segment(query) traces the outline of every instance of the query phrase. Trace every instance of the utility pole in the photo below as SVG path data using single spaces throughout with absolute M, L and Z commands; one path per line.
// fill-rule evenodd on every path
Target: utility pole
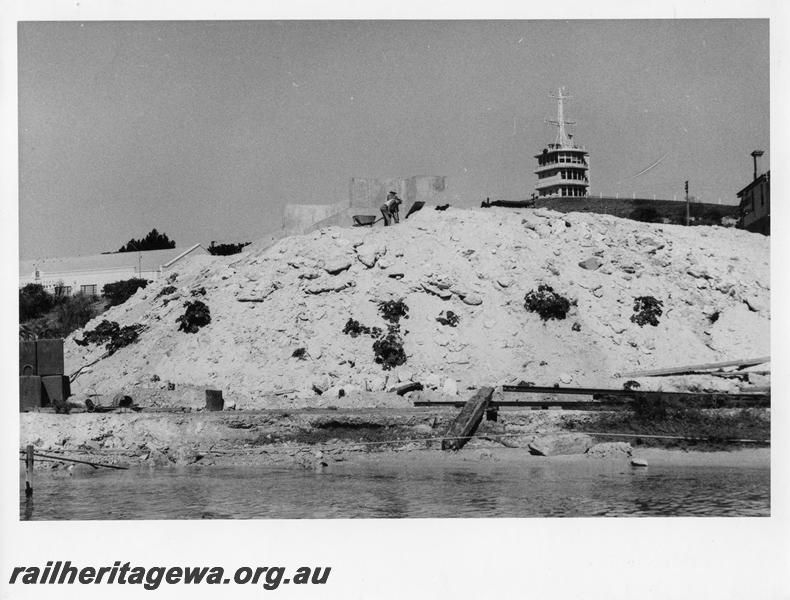
M 689 182 L 687 179 L 685 182 L 685 190 L 686 212 L 686 226 L 689 226 L 690 222 L 689 198 Z

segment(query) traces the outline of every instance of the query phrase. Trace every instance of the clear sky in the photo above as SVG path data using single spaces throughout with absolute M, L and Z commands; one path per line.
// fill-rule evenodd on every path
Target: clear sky
M 254 240 L 279 227 L 283 204 L 336 202 L 348 197 L 349 177 L 445 175 L 456 206 L 476 206 L 483 198 L 528 198 L 535 188 L 534 156 L 556 133 L 544 120 L 555 117 L 556 103 L 547 95 L 561 85 L 574 97 L 566 103 L 566 117 L 577 121 L 571 132 L 591 153 L 591 194 L 683 197 L 683 180 L 690 179 L 691 193 L 706 202 L 736 203 L 735 193 L 752 178 L 751 150 L 765 149 L 760 170 L 769 169 L 769 41 L 767 20 L 643 20 L 635 21 L 450 21 L 42 22 L 19 24 L 20 258 L 109 252 L 156 227 L 184 246 L 198 242 Z M 661 162 L 642 176 L 633 176 L 663 157 Z

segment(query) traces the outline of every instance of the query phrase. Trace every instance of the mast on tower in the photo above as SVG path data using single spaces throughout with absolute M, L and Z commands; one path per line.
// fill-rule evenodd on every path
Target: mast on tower
M 566 121 L 564 118 L 563 100 L 571 98 L 571 96 L 564 94 L 565 89 L 564 87 L 560 87 L 556 96 L 552 93 L 548 95 L 557 100 L 557 120 L 547 120 L 548 123 L 558 127 L 557 135 L 555 140 L 555 144 L 561 147 L 572 147 L 570 136 L 565 132 L 565 125 L 574 125 L 576 121 Z

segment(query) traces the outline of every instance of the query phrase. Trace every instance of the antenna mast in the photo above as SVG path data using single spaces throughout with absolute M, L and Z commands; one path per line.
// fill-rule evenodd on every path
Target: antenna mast
M 547 122 L 558 127 L 558 132 L 555 140 L 555 144 L 561 147 L 572 147 L 570 139 L 565 130 L 565 125 L 571 125 L 575 124 L 575 121 L 567 121 L 564 119 L 563 100 L 572 97 L 564 94 L 565 87 L 560 87 L 556 96 L 553 93 L 548 96 L 557 99 L 558 108 L 557 109 L 557 120 L 548 120 Z

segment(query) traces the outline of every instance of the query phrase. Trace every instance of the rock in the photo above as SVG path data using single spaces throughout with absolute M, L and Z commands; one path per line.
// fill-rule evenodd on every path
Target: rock
M 330 292 L 338 292 L 348 288 L 354 287 L 354 281 L 350 279 L 347 279 L 336 282 L 330 282 L 328 281 L 318 282 L 304 289 L 308 294 L 320 294 Z
M 317 394 L 321 395 L 325 393 L 331 386 L 331 381 L 328 376 L 324 375 L 313 379 L 311 386 L 312 390 Z
M 442 393 L 449 396 L 456 396 L 458 393 L 457 381 L 454 379 L 449 378 L 444 381 L 442 388 Z
M 632 448 L 630 444 L 626 442 L 606 442 L 596 444 L 589 448 L 586 453 L 589 457 L 606 459 L 627 458 L 631 456 L 632 452 Z
M 374 376 L 366 379 L 365 384 L 367 391 L 376 392 L 384 390 L 386 385 L 386 378 L 378 376 Z
M 351 260 L 346 257 L 341 258 L 337 258 L 328 260 L 323 267 L 326 272 L 332 275 L 336 275 L 350 268 L 351 264 Z
M 399 382 L 402 383 L 408 382 L 413 380 L 414 375 L 412 371 L 403 369 L 397 371 L 397 377 Z
M 749 372 L 747 375 L 748 382 L 752 385 L 762 387 L 766 387 L 770 386 L 771 382 L 770 376 L 765 375 L 757 373 Z
M 533 439 L 529 446 L 531 453 L 543 452 L 544 456 L 579 454 L 585 454 L 588 449 L 594 445 L 593 438 L 585 434 L 565 433 L 553 433 L 539 436 Z M 533 445 L 535 449 L 533 452 Z
M 469 294 L 462 297 L 462 302 L 468 305 L 478 305 L 482 304 L 483 300 L 479 295 L 475 294 Z
M 545 448 L 537 444 L 530 442 L 528 445 L 528 447 L 530 454 L 540 456 L 549 456 L 549 451 Z
M 95 474 L 99 469 L 90 465 L 78 463 L 79 464 L 73 464 L 67 467 L 67 470 L 70 476 L 80 477 L 85 476 L 89 476 Z
M 594 256 L 578 263 L 580 267 L 586 270 L 590 270 L 594 271 L 601 267 L 603 263 L 599 258 Z
M 441 289 L 435 286 L 428 283 L 422 283 L 421 285 L 424 290 L 429 293 L 437 296 L 444 300 L 449 300 L 452 296 L 452 292 L 446 289 Z
M 194 449 L 183 446 L 176 449 L 172 454 L 174 461 L 177 466 L 183 466 L 193 464 L 201 459 L 202 455 L 198 454 Z
M 635 467 L 648 467 L 648 463 L 646 459 L 640 458 L 633 458 L 631 461 L 631 465 Z
M 385 252 L 381 249 L 369 244 L 364 244 L 356 248 L 357 257 L 362 264 L 369 268 L 375 267 L 377 260 Z

